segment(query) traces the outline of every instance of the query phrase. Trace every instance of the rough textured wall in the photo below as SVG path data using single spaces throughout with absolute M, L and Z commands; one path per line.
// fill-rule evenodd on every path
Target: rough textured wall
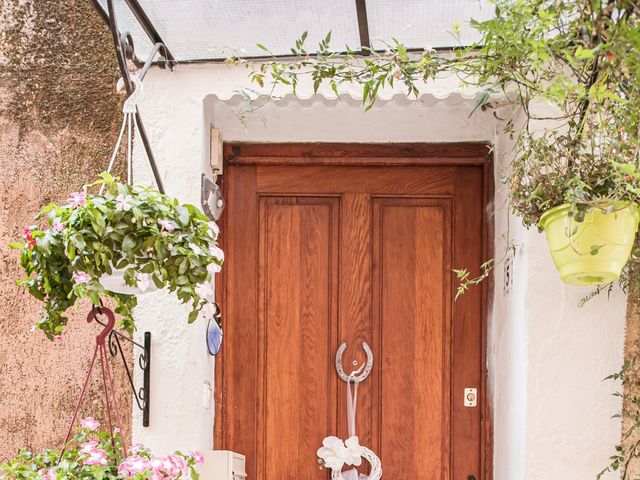
M 32 217 L 43 204 L 52 201 L 64 201 L 70 192 L 93 180 L 97 173 L 105 169 L 120 115 L 120 100 L 114 93 L 117 70 L 110 34 L 89 0 L 0 0 L 0 460 L 10 457 L 20 445 L 38 449 L 46 446 L 60 447 L 87 369 L 97 328 L 85 322 L 86 305 L 78 309 L 59 343 L 51 343 L 38 331 L 32 332 L 31 327 L 38 316 L 39 303 L 14 284 L 21 275 L 16 253 L 6 248 L 6 243 L 21 236 L 23 227 L 32 223 Z M 84 403 L 83 413 L 100 417 L 103 410 L 101 392 L 96 376 Z M 125 378 L 122 366 L 113 362 L 127 432 L 130 424 L 130 396 L 124 387 Z
M 627 450 L 631 451 L 640 438 L 640 433 L 636 428 L 635 433 L 627 436 L 628 433 L 640 419 L 640 410 L 638 406 L 638 397 L 640 397 L 640 380 L 637 376 L 640 372 L 640 292 L 631 292 L 628 299 L 625 344 L 625 361 L 629 362 L 628 377 L 624 390 L 623 419 L 623 444 Z M 636 456 L 630 461 L 626 478 L 633 479 L 640 477 L 640 459 Z

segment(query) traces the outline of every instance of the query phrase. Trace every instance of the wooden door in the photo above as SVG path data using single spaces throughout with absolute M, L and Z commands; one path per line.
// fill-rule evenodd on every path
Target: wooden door
M 473 289 L 456 301 L 453 268 L 467 267 L 476 271 L 482 262 L 486 233 L 484 214 L 488 151 L 487 145 L 311 145 L 227 145 L 224 188 L 228 203 L 224 218 L 222 238 L 227 257 L 220 288 L 225 316 L 225 347 L 217 372 L 216 447 L 245 453 L 249 480 L 328 479 L 328 473 L 317 468 L 316 451 L 327 434 L 346 438 L 345 385 L 338 378 L 334 365 L 336 351 L 343 340 L 349 344 L 343 360 L 347 371 L 353 360 L 363 363 L 362 341 L 371 344 L 375 366 L 369 378 L 360 386 L 357 428 L 361 443 L 373 449 L 382 459 L 384 478 L 461 480 L 489 478 L 484 393 L 484 308 L 482 287 Z M 477 388 L 480 394 L 478 407 L 464 407 L 464 388 Z

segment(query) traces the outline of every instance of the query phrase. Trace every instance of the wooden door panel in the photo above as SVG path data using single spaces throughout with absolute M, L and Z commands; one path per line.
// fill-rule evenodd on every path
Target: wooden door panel
M 292 471 L 304 479 L 326 478 L 313 461 L 300 461 L 317 449 L 327 432 L 336 430 L 335 408 L 336 376 L 330 359 L 336 347 L 335 336 L 336 313 L 335 302 L 337 287 L 336 277 L 339 203 L 338 198 L 299 198 L 291 197 L 260 197 L 259 231 L 258 340 L 258 409 L 260 413 L 257 456 L 257 478 L 274 479 L 290 478 Z
M 386 472 L 405 478 L 449 479 L 449 442 L 448 427 L 450 423 L 449 392 L 449 371 L 451 319 L 446 305 L 450 301 L 451 239 L 451 200 L 441 200 L 378 198 L 373 203 L 374 308 L 373 312 L 374 342 L 379 361 L 376 380 L 373 384 L 378 386 L 376 407 L 374 413 L 377 423 L 378 450 Z
M 474 408 L 463 407 L 464 388 L 478 386 L 481 398 L 484 394 L 484 376 L 486 367 L 483 363 L 483 339 L 486 334 L 483 321 L 484 314 L 483 291 L 488 286 L 486 281 L 481 287 L 472 288 L 450 304 L 454 321 L 452 331 L 452 378 L 451 382 L 452 400 L 452 479 L 466 479 L 469 474 L 479 477 L 481 470 L 484 440 L 484 408 Z M 473 268 L 477 275 L 483 257 L 482 254 L 487 235 L 484 229 L 483 180 L 483 169 L 476 167 L 460 168 L 456 178 L 457 185 L 454 201 L 453 250 L 454 268 Z
M 353 362 L 360 366 L 367 360 L 361 344 L 366 341 L 371 345 L 371 276 L 370 271 L 372 258 L 371 249 L 371 196 L 366 193 L 344 193 L 341 201 L 340 278 L 339 305 L 339 342 L 347 342 L 347 348 L 343 355 L 343 367 L 348 374 L 355 369 Z M 366 382 L 359 386 L 357 426 L 357 432 L 363 445 L 371 445 L 371 407 L 372 403 L 371 384 Z M 347 417 L 344 402 L 340 402 L 338 435 L 342 438 L 348 438 Z M 338 398 L 345 399 L 345 385 L 341 383 Z
M 259 191 L 276 193 L 291 192 L 314 195 L 320 194 L 353 193 L 409 195 L 452 195 L 455 190 L 455 176 L 456 168 L 451 166 L 417 167 L 397 167 L 380 166 L 370 167 L 356 166 L 350 167 L 320 166 L 299 166 L 294 168 L 285 166 L 257 166 Z
M 327 479 L 329 473 L 317 469 L 314 455 L 324 436 L 336 434 L 346 439 L 345 384 L 337 379 L 333 357 L 341 341 L 349 343 L 343 358 L 345 371 L 365 360 L 361 344 L 368 341 L 375 355 L 372 375 L 359 387 L 357 427 L 361 442 L 381 455 L 386 478 L 410 478 L 418 480 L 466 480 L 470 475 L 487 480 L 491 458 L 485 445 L 488 420 L 484 415 L 484 293 L 476 287 L 454 302 L 454 268 L 471 268 L 474 275 L 483 259 L 487 234 L 484 209 L 486 145 L 451 146 L 404 145 L 393 158 L 394 146 L 310 145 L 260 145 L 225 148 L 233 154 L 225 174 L 225 192 L 228 202 L 222 236 L 227 253 L 222 289 L 226 340 L 222 360 L 216 367 L 217 401 L 216 448 L 236 450 L 247 455 L 247 474 L 254 480 Z M 471 409 L 462 405 L 465 387 L 480 388 L 480 406 Z M 420 151 L 438 156 L 421 159 Z

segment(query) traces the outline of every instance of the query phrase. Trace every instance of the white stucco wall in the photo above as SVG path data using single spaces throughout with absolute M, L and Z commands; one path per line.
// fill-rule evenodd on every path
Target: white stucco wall
M 581 480 L 592 478 L 605 464 L 620 435 L 620 425 L 609 418 L 620 406 L 611 395 L 614 385 L 600 381 L 621 366 L 626 299 L 618 292 L 595 299 L 581 309 L 576 304 L 590 290 L 563 286 L 553 266 L 542 234 L 525 230 L 504 208 L 504 194 L 499 180 L 496 184 L 496 256 L 502 254 L 506 229 L 519 245 L 514 261 L 514 287 L 506 294 L 503 288 L 503 266 L 496 268 L 493 305 L 489 320 L 488 359 L 490 396 L 494 409 L 494 466 L 496 480 Z M 513 149 L 490 112 L 479 112 L 468 118 L 474 101 L 457 91 L 452 79 L 429 85 L 419 101 L 383 92 L 384 98 L 370 111 L 365 113 L 359 101 L 347 95 L 338 100 L 312 95 L 308 88 L 300 87 L 300 99 L 289 96 L 260 110 L 243 125 L 234 112 L 241 108 L 241 100 L 233 92 L 246 83 L 247 69 L 220 65 L 178 66 L 174 72 L 153 69 L 146 78 L 140 106 L 169 195 L 198 204 L 200 173 L 208 168 L 208 129 L 210 124 L 221 130 L 224 140 L 263 142 L 327 141 L 342 142 L 417 142 L 490 141 L 496 145 L 497 178 Z M 203 403 L 203 383 L 213 384 L 213 361 L 206 354 L 203 323 L 186 326 L 186 312 L 176 301 L 161 293 L 142 299 L 136 313 L 140 332 L 151 330 L 153 337 L 153 358 L 151 427 L 144 429 L 139 418 L 134 416 L 133 438 L 157 450 L 198 448 L 205 449 L 212 447 L 213 407 Z M 143 182 L 149 179 L 149 173 L 138 155 L 136 177 Z

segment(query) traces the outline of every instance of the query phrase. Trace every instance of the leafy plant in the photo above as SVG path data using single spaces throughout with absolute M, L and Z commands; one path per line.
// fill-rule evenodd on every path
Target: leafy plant
M 109 292 L 100 282 L 101 275 L 111 275 L 115 269 L 124 269 L 124 278 L 127 285 L 136 286 L 143 290 L 152 283 L 158 288 L 166 288 L 184 303 L 191 303 L 189 322 L 193 322 L 201 310 L 207 315 L 215 313 L 215 308 L 207 298 L 210 288 L 206 285 L 223 263 L 223 253 L 216 245 L 218 230 L 199 209 L 192 205 L 182 204 L 150 187 L 132 186 L 120 183 L 111 175 L 104 173 L 90 188 L 104 187 L 104 193 L 88 194 L 81 192 L 72 194 L 67 204 L 60 206 L 53 204 L 46 205 L 35 218 L 39 224 L 25 228 L 24 242 L 14 242 L 9 246 L 20 250 L 20 262 L 28 277 L 18 281 L 32 295 L 44 303 L 41 319 L 36 324 L 50 339 L 60 334 L 68 321 L 66 311 L 80 299 L 88 298 L 94 305 L 99 305 L 102 297 L 113 297 L 123 327 L 130 332 L 134 329 L 132 311 L 137 303 L 136 296 Z
M 323 39 L 314 53 L 305 48 L 306 32 L 290 51 L 297 59 L 283 62 L 275 57 L 265 62 L 252 63 L 250 79 L 261 86 L 272 85 L 269 93 L 260 97 L 249 91 L 245 97 L 259 106 L 274 98 L 277 86 L 289 87 L 295 94 L 300 81 L 310 79 L 315 93 L 325 84 L 337 94 L 346 83 L 362 86 L 362 102 L 367 110 L 374 106 L 380 89 L 400 84 L 406 88 L 407 94 L 417 97 L 427 81 L 456 75 L 462 85 L 478 87 L 477 102 L 472 112 L 496 107 L 498 99 L 512 104 L 524 116 L 523 125 L 516 124 L 517 114 L 504 119 L 505 132 L 516 140 L 515 157 L 504 174 L 503 182 L 509 186 L 511 210 L 521 217 L 526 227 L 537 226 L 544 211 L 565 203 L 571 203 L 577 213 L 591 207 L 608 209 L 613 203 L 637 201 L 640 187 L 637 165 L 640 160 L 640 4 L 632 0 L 494 0 L 495 16 L 485 21 L 470 21 L 481 37 L 474 45 L 456 47 L 446 53 L 427 48 L 420 54 L 411 53 L 400 41 L 393 40 L 383 52 L 365 48 L 363 53 L 347 48 L 346 53 L 336 53 L 329 46 L 330 34 Z M 486 277 L 495 262 L 484 266 L 480 277 L 472 278 L 467 270 L 459 270 L 462 291 Z M 627 275 L 621 279 L 624 286 L 635 280 Z M 460 28 L 454 26 L 452 34 L 455 41 Z M 239 58 L 231 58 L 232 63 L 250 62 Z M 637 262 L 638 254 L 633 254 L 630 263 Z
M 632 466 L 640 457 L 640 396 L 636 393 L 640 385 L 640 364 L 638 356 L 634 355 L 630 359 L 625 361 L 620 371 L 608 376 L 606 380 L 620 382 L 623 388 L 623 392 L 617 391 L 613 395 L 623 400 L 624 416 L 629 420 L 628 428 L 622 433 L 622 441 L 614 447 L 615 452 L 610 457 L 610 464 L 597 475 L 597 479 L 600 480 L 607 472 L 620 472 L 620 480 L 637 480 L 640 476 L 632 476 Z M 622 419 L 623 413 L 617 413 L 611 418 Z
M 84 428 L 79 428 L 66 447 L 63 453 L 52 449 L 46 449 L 38 453 L 34 453 L 22 448 L 16 457 L 0 465 L 0 480 L 42 480 L 85 479 L 108 480 L 114 479 L 155 480 L 200 479 L 195 467 L 203 462 L 203 455 L 197 451 L 185 454 L 178 452 L 162 457 L 154 457 L 150 451 L 140 446 L 131 447 L 125 454 L 120 434 L 115 431 L 113 436 L 106 432 L 97 430 L 101 425 L 92 418 L 87 418 L 80 421 Z

